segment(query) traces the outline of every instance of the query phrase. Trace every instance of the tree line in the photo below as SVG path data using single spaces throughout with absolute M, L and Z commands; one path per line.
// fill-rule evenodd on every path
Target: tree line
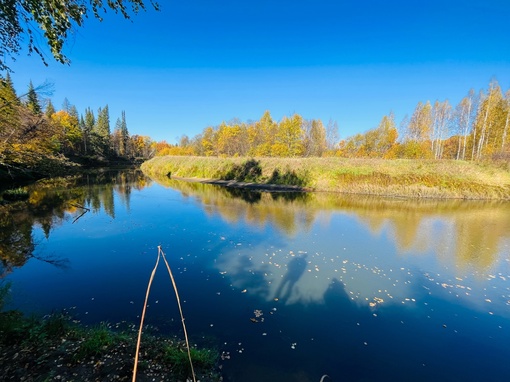
M 108 105 L 98 109 L 96 113 L 88 106 L 82 114 L 65 99 L 60 110 L 56 110 L 51 100 L 41 100 L 40 94 L 44 89 L 44 85 L 36 89 L 30 81 L 26 94 L 18 95 L 15 90 L 9 73 L 4 78 L 0 78 L 0 168 L 7 172 L 28 172 L 51 173 L 52 168 L 70 165 L 70 159 L 79 163 L 100 165 L 119 160 L 128 161 L 149 159 L 154 151 L 154 143 L 149 137 L 129 134 L 124 110 L 113 127 L 111 126 Z
M 173 145 L 163 141 L 156 144 L 157 155 L 246 156 L 292 157 L 321 156 L 334 156 L 354 158 L 384 158 L 388 159 L 403 158 L 472 160 L 510 159 L 510 89 L 504 94 L 497 82 L 492 80 L 487 91 L 482 90 L 477 94 L 473 89 L 454 107 L 448 100 L 431 102 L 418 102 L 411 116 L 405 116 L 398 127 L 393 113 L 383 116 L 378 126 L 365 132 L 340 140 L 337 122 L 330 120 L 326 126 L 319 120 L 307 120 L 297 114 L 290 117 L 284 117 L 279 123 L 273 120 L 269 111 L 265 112 L 259 121 L 245 123 L 236 120 L 213 127 L 207 127 L 199 134 L 191 138 L 186 135 L 181 136 L 178 144 Z
M 178 144 L 173 145 L 163 141 L 156 144 L 156 155 L 187 155 L 210 156 L 239 156 L 274 157 L 323 156 L 335 149 L 338 141 L 338 127 L 336 122 L 330 120 L 326 126 L 319 120 L 306 120 L 297 113 L 290 117 L 285 117 L 279 122 L 273 120 L 269 111 L 266 111 L 259 121 L 245 122 L 235 119 L 228 123 L 224 122 L 216 127 L 207 127 L 199 134 L 192 138 L 182 134 Z
M 472 88 L 468 93 L 456 106 L 451 105 L 448 100 L 431 102 L 419 102 L 410 117 L 406 116 L 397 128 L 393 114 L 383 117 L 378 127 L 363 134 L 357 134 L 345 140 L 341 141 L 336 154 L 341 156 L 354 157 L 411 158 L 470 160 L 510 159 L 510 143 L 508 137 L 510 126 L 510 89 L 503 93 L 497 81 L 492 81 L 487 91 L 475 92 Z
M 411 116 L 405 116 L 398 127 L 393 113 L 383 116 L 377 128 L 340 140 L 337 122 L 330 120 L 325 126 L 320 119 L 307 120 L 298 114 L 275 121 L 267 110 L 258 121 L 241 122 L 238 118 L 215 127 L 209 126 L 192 138 L 182 135 L 177 144 L 170 144 L 165 141 L 155 142 L 148 136 L 130 135 L 124 110 L 111 128 L 108 104 L 95 112 L 88 106 L 81 115 L 75 106 L 64 100 L 61 110 L 56 110 L 50 99 L 41 101 L 41 88 L 35 88 L 31 82 L 25 94 L 18 95 L 8 73 L 4 78 L 0 78 L 0 169 L 7 173 L 15 170 L 49 173 L 61 164 L 68 164 L 69 159 L 82 164 L 105 165 L 112 161 L 128 161 L 145 160 L 157 155 L 284 157 L 309 157 L 334 156 L 354 158 L 408 158 L 474 160 L 510 159 L 510 89 L 504 94 L 496 80 L 490 83 L 488 90 L 477 93 L 472 89 L 454 108 L 448 101 L 418 102 Z

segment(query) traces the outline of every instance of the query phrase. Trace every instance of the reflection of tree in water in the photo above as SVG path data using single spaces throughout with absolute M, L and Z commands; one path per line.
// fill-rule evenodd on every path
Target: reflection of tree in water
M 114 193 L 122 193 L 127 206 L 131 188 L 141 189 L 147 185 L 148 181 L 140 171 L 125 171 L 121 172 L 106 172 L 66 178 L 59 178 L 44 180 L 27 187 L 29 194 L 29 200 L 0 206 L 0 277 L 12 271 L 13 268 L 22 266 L 32 257 L 59 267 L 67 266 L 66 260 L 53 256 L 34 256 L 35 245 L 32 233 L 33 227 L 37 225 L 41 227 L 46 237 L 49 237 L 51 230 L 65 221 L 70 219 L 74 220 L 82 214 L 85 206 L 92 206 L 97 213 L 102 207 L 108 215 L 115 217 L 114 202 Z
M 262 195 L 262 193 L 258 191 L 253 191 L 240 188 L 226 187 L 225 189 L 232 197 L 241 199 L 250 204 L 259 203 L 261 199 Z
M 0 207 L 0 263 L 1 267 L 0 272 L 0 277 L 4 276 L 11 271 L 13 267 L 18 267 L 24 265 L 27 259 L 32 253 L 35 247 L 32 236 L 32 224 L 18 215 L 13 215 L 8 207 Z
M 292 258 L 287 265 L 287 272 L 283 277 L 275 293 L 275 297 L 285 302 L 289 300 L 292 295 L 293 290 L 296 284 L 302 276 L 306 269 L 307 264 L 305 255 Z
M 181 181 L 164 177 L 157 177 L 157 182 L 165 186 L 170 187 L 181 192 L 184 197 L 198 197 L 204 205 L 204 209 L 210 214 L 219 213 L 226 221 L 233 223 L 243 220 L 249 224 L 262 227 L 266 224 L 273 224 L 288 235 L 293 235 L 301 229 L 308 230 L 313 224 L 317 211 L 313 203 L 308 204 L 314 199 L 313 194 L 301 192 L 270 192 L 252 191 L 194 182 Z
M 271 196 L 273 200 L 277 201 L 278 200 L 283 200 L 289 202 L 296 201 L 305 202 L 309 200 L 310 198 L 310 193 L 306 192 L 297 191 L 295 192 L 271 192 Z
M 295 235 L 301 230 L 307 230 L 312 226 L 319 215 L 324 220 L 333 213 L 352 214 L 360 221 L 376 236 L 385 230 L 400 252 L 416 253 L 433 251 L 440 257 L 453 260 L 457 265 L 474 267 L 481 270 L 488 270 L 497 259 L 501 251 L 501 245 L 510 238 L 510 203 L 454 200 L 420 200 L 376 197 L 330 193 L 272 193 L 262 192 L 259 203 L 247 203 L 242 199 L 232 199 L 232 195 L 223 187 L 173 180 L 166 178 L 157 178 L 157 182 L 181 191 L 184 196 L 198 196 L 211 213 L 218 213 L 227 221 L 233 223 L 243 220 L 247 223 L 258 226 L 272 224 L 288 235 Z M 436 226 L 439 220 L 444 227 L 439 233 Z
M 21 211 L 9 211 L 8 208 L 4 207 L 0 209 L 0 278 L 11 272 L 13 268 L 23 266 L 31 257 L 64 269 L 67 265 L 67 260 L 52 256 L 35 256 L 33 252 L 36 246 L 33 239 L 32 233 L 33 221 L 25 218 L 28 216 Z

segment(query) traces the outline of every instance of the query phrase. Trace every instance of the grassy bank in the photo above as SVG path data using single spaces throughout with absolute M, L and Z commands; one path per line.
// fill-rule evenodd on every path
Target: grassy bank
M 0 381 L 74 381 L 78 382 L 95 381 L 131 381 L 138 330 L 138 326 L 123 324 L 112 325 L 104 323 L 91 327 L 86 327 L 73 320 L 65 312 L 40 318 L 23 316 L 19 311 L 1 311 L 8 291 L 8 284 L 0 284 Z M 137 381 L 184 381 L 190 375 L 190 367 L 187 353 L 184 342 L 175 339 L 151 334 L 149 328 L 145 328 L 141 346 L 138 366 Z M 214 350 L 191 348 L 191 354 L 196 375 L 202 381 L 221 381 L 221 375 L 215 371 L 218 355 Z
M 249 182 L 268 185 L 272 184 L 296 186 L 307 190 L 392 196 L 442 198 L 487 199 L 510 199 L 510 168 L 492 164 L 461 161 L 355 159 L 333 158 L 260 158 L 254 159 L 242 158 L 186 157 L 165 156 L 154 158 L 142 164 L 142 170 L 149 176 L 166 176 L 198 179 L 203 180 L 234 180 L 238 182 Z

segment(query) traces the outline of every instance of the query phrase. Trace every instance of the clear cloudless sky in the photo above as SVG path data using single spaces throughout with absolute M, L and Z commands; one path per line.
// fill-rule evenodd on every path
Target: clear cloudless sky
M 53 83 L 52 102 L 58 110 L 66 97 L 82 114 L 88 106 L 96 112 L 99 107 L 109 106 L 111 129 L 124 109 L 130 134 L 147 135 L 155 140 L 175 143 L 182 134 L 192 137 L 206 128 L 237 117 L 243 121 L 258 120 L 267 109 L 275 120 L 297 113 L 308 119 L 321 119 L 326 125 L 330 119 L 338 123 L 341 139 L 376 127 L 384 115 L 394 112 L 397 124 L 407 115 L 411 115 L 417 103 L 448 99 L 454 106 L 472 89 L 486 91 L 491 80 L 497 80 L 504 92 L 510 87 L 510 0 L 431 0 L 419 2 L 410 0 L 180 0 L 160 0 L 160 12 L 149 8 L 127 20 L 109 11 L 102 22 L 90 18 L 69 37 L 64 51 L 71 60 L 70 66 L 59 64 L 48 56 L 49 67 L 44 66 L 38 56 L 22 54 L 11 65 L 14 84 L 19 94 L 25 92 L 31 79 L 35 86 L 47 81 Z

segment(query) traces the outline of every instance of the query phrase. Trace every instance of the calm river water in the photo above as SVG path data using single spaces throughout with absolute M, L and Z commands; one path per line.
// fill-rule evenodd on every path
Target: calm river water
M 189 335 L 194 344 L 214 347 L 223 355 L 222 370 L 227 381 L 319 381 L 325 373 L 334 381 L 509 381 L 510 364 L 510 203 L 421 201 L 326 194 L 249 193 L 206 185 L 168 180 L 152 181 L 133 171 L 69 180 L 55 180 L 32 187 L 28 208 L 1 213 L 1 278 L 12 282 L 12 308 L 39 314 L 68 309 L 85 324 L 126 321 L 138 325 L 149 278 L 161 246 L 172 268 L 180 294 Z M 169 334 L 183 336 L 174 291 L 165 268 L 160 264 L 151 292 L 146 322 Z

